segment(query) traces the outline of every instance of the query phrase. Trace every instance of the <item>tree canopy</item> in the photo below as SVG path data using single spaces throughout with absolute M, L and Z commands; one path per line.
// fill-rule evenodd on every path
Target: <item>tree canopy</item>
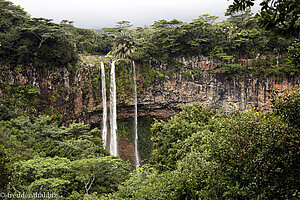
M 80 29 L 73 26 L 71 21 L 63 20 L 61 24 L 54 23 L 53 20 L 44 18 L 31 18 L 23 9 L 9 1 L 1 0 L 0 5 L 0 62 L 6 64 L 20 64 L 27 65 L 32 64 L 41 67 L 56 67 L 67 66 L 69 63 L 73 65 L 77 62 L 79 53 L 84 54 L 105 54 L 110 51 L 112 42 L 110 37 L 104 34 L 100 35 L 94 31 L 85 29 Z
M 260 3 L 261 9 L 258 15 L 259 19 L 259 23 L 268 30 L 274 30 L 281 34 L 290 34 L 299 36 L 300 28 L 300 6 L 298 0 L 264 0 Z M 234 0 L 233 4 L 229 6 L 228 11 L 230 13 L 246 10 L 254 5 L 255 0 Z
M 142 64 L 150 63 L 148 61 L 171 63 L 174 67 L 168 71 L 176 71 L 180 65 L 178 58 L 184 57 L 189 58 L 197 56 L 205 56 L 218 64 L 216 72 L 225 74 L 230 77 L 236 74 L 251 73 L 258 77 L 274 76 L 289 76 L 299 73 L 299 58 L 298 54 L 299 46 L 299 5 L 292 0 L 287 1 L 263 0 L 260 17 L 253 17 L 248 8 L 253 5 L 254 0 L 235 0 L 228 10 L 229 19 L 222 21 L 217 21 L 218 16 L 202 15 L 188 23 L 174 19 L 170 21 L 163 19 L 154 22 L 151 26 L 132 28 L 132 24 L 126 20 L 117 22 L 116 27 L 103 28 L 105 34 L 99 34 L 93 30 L 77 28 L 73 26 L 73 22 L 65 20 L 58 24 L 49 19 L 41 18 L 31 18 L 24 10 L 8 1 L 1 0 L 0 37 L 0 58 L 2 63 L 44 66 L 65 66 L 69 64 L 74 65 L 78 59 L 78 54 L 96 54 L 101 55 L 110 54 L 123 59 L 132 59 Z M 248 67 L 240 66 L 239 59 L 249 59 L 255 61 Z M 273 34 L 281 32 L 289 34 Z M 262 28 L 260 24 L 267 28 Z
M 54 193 L 61 198 L 78 199 L 83 199 L 84 195 L 95 194 L 102 195 L 111 193 L 117 190 L 118 185 L 127 178 L 132 168 L 129 162 L 125 162 L 119 158 L 110 156 L 107 151 L 103 148 L 102 140 L 97 136 L 99 131 L 97 128 L 93 129 L 88 125 L 80 124 L 72 124 L 67 127 L 60 127 L 48 116 L 42 115 L 31 119 L 25 116 L 1 119 L 0 124 L 0 154 L 1 186 L 5 193 L 42 193 L 46 191 L 50 193 Z M 8 112 L 2 109 L 0 112 L 5 114 Z
M 225 114 L 216 114 L 197 105 L 186 107 L 183 112 L 167 121 L 157 121 L 152 128 L 154 147 L 151 158 L 151 164 L 140 167 L 132 174 L 130 179 L 125 181 L 112 199 L 213 199 L 298 199 L 300 195 L 298 188 L 299 170 L 299 128 L 294 127 L 297 120 L 299 105 L 299 89 L 293 93 L 284 95 L 279 101 L 274 100 L 275 109 L 273 113 L 260 113 L 252 111 L 239 112 L 235 111 Z M 289 112 L 290 108 L 297 111 Z

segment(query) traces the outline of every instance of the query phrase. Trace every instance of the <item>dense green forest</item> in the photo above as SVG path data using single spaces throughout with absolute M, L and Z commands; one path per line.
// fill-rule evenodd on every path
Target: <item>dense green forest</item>
M 140 63 L 148 63 L 148 61 L 174 63 L 172 71 L 181 69 L 177 59 L 183 57 L 190 58 L 194 56 L 206 56 L 218 63 L 218 72 L 230 75 L 235 74 L 252 73 L 258 76 L 287 75 L 294 75 L 299 73 L 300 45 L 298 29 L 282 34 L 272 29 L 267 30 L 260 25 L 260 18 L 252 14 L 249 9 L 241 12 L 227 12 L 228 19 L 223 21 L 217 21 L 218 16 L 202 15 L 189 23 L 180 21 L 176 19 L 169 21 L 163 19 L 155 22 L 152 26 L 132 28 L 129 21 L 119 21 L 114 28 L 104 28 L 106 34 L 99 34 L 95 31 L 73 27 L 73 22 L 64 19 L 59 25 L 49 19 L 41 18 L 32 18 L 21 8 L 8 1 L 1 0 L 0 53 L 0 61 L 5 64 L 35 65 L 42 67 L 60 67 L 75 64 L 79 59 L 78 54 L 97 54 L 104 55 L 108 53 L 124 58 L 130 58 Z M 238 59 L 254 59 L 253 63 L 246 67 L 239 64 Z
M 99 35 L 95 31 L 77 28 L 72 25 L 73 22 L 64 19 L 60 24 L 54 23 L 51 19 L 39 18 L 31 18 L 29 14 L 19 7 L 14 5 L 8 1 L 0 0 L 0 7 L 1 12 L 0 17 L 0 53 L 1 63 L 14 65 L 18 64 L 23 65 L 30 65 L 30 64 L 41 67 L 61 67 L 69 65 L 67 64 L 74 65 L 78 60 L 78 54 L 105 54 L 109 52 L 111 48 L 112 38 L 103 34 Z
M 154 147 L 149 165 L 145 165 L 139 168 L 131 175 L 130 179 L 123 183 L 119 190 L 113 197 L 117 199 L 217 199 L 299 199 L 299 194 L 299 101 L 299 89 L 296 93 L 273 100 L 273 113 L 259 113 L 252 111 L 240 112 L 234 111 L 227 114 L 217 114 L 198 105 L 188 106 L 178 115 L 167 121 L 157 121 L 152 128 Z
M 300 154 L 299 150 L 300 146 L 300 90 L 297 86 L 293 91 L 280 94 L 274 92 L 271 96 L 272 108 L 270 112 L 263 113 L 252 110 L 242 111 L 232 110 L 226 113 L 197 104 L 186 106 L 181 113 L 167 120 L 155 120 L 151 126 L 151 155 L 143 165 L 134 168 L 129 161 L 124 161 L 118 157 L 111 156 L 103 146 L 100 129 L 87 124 L 77 123 L 62 126 L 63 122 L 42 112 L 37 115 L 17 112 L 7 105 L 0 104 L 0 187 L 5 194 L 31 194 L 47 192 L 57 195 L 57 199 L 150 199 L 172 199 L 176 200 L 203 199 L 300 199 Z M 81 62 L 80 55 L 108 55 L 126 60 L 134 60 L 141 66 L 140 71 L 144 77 L 144 85 L 149 86 L 160 77 L 155 70 L 149 67 L 147 63 L 167 63 L 168 68 L 165 73 L 179 72 L 182 64 L 179 59 L 203 56 L 215 62 L 217 66 L 210 73 L 220 73 L 228 77 L 250 74 L 259 78 L 299 76 L 300 64 L 299 6 L 296 1 L 290 0 L 288 5 L 280 1 L 270 7 L 267 0 L 262 3 L 263 7 L 260 13 L 254 16 L 247 8 L 252 5 L 253 0 L 235 0 L 227 11 L 228 19 L 220 22 L 217 16 L 202 15 L 190 22 L 183 22 L 176 19 L 169 21 L 163 19 L 154 22 L 151 26 L 133 28 L 129 21 L 118 21 L 115 27 L 104 28 L 104 33 L 99 35 L 96 31 L 74 27 L 72 21 L 64 20 L 59 24 L 44 18 L 33 18 L 21 8 L 6 0 L 0 0 L 0 65 L 9 67 L 13 70 L 30 66 L 44 69 L 53 68 L 68 68 L 76 71 L 77 64 Z M 36 92 L 35 88 L 26 88 L 17 94 L 22 98 L 23 93 L 33 98 Z M 119 134 L 126 133 L 128 127 L 120 126 Z M 129 75 L 125 75 L 118 82 L 127 83 Z M 241 64 L 240 59 L 246 60 L 246 66 Z M 27 105 L 34 105 L 33 99 Z M 199 72 L 193 71 L 195 77 Z
M 152 127 L 152 141 L 154 145 L 149 164 L 138 167 L 134 172 L 130 163 L 124 161 L 117 157 L 109 156 L 107 151 L 103 149 L 98 128 L 92 129 L 89 125 L 73 124 L 67 127 L 58 127 L 49 116 L 42 115 L 32 119 L 25 116 L 17 117 L 4 106 L 0 106 L 0 112 L 1 188 L 13 194 L 28 194 L 41 193 L 45 191 L 58 195 L 60 199 L 176 199 L 180 200 L 185 199 L 299 199 L 300 195 L 299 188 L 299 146 L 300 92 L 298 88 L 294 93 L 281 96 L 273 95 L 273 111 L 268 113 L 260 113 L 249 110 L 244 112 L 234 111 L 227 113 L 216 113 L 197 104 L 187 107 L 178 115 L 167 121 L 156 121 Z

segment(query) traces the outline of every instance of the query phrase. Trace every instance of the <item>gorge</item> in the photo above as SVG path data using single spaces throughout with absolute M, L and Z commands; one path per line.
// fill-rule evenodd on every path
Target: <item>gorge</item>
M 36 106 L 38 111 L 51 114 L 55 113 L 58 118 L 63 119 L 66 123 L 75 122 L 94 124 L 102 130 L 104 144 L 108 145 L 105 139 L 107 110 L 106 105 L 106 96 L 110 95 L 109 101 L 110 135 L 110 151 L 112 155 L 119 155 L 125 160 L 129 159 L 134 164 L 138 164 L 137 137 L 137 131 L 133 132 L 134 136 L 132 140 L 117 136 L 117 120 L 133 118 L 136 127 L 138 117 L 151 117 L 159 119 L 167 119 L 180 111 L 184 105 L 198 102 L 215 110 L 219 109 L 227 112 L 233 109 L 247 110 L 252 108 L 261 111 L 270 111 L 270 96 L 272 90 L 281 92 L 287 89 L 291 89 L 300 83 L 298 77 L 275 78 L 261 79 L 248 75 L 229 78 L 221 74 L 211 72 L 216 67 L 212 60 L 202 57 L 195 57 L 191 59 L 180 58 L 183 65 L 180 71 L 171 74 L 164 71 L 169 65 L 162 63 L 153 63 L 148 67 L 155 71 L 154 80 L 149 86 L 145 86 L 149 74 L 141 72 L 141 66 L 137 65 L 137 71 L 135 75 L 135 64 L 124 61 L 115 62 L 95 56 L 82 57 L 82 61 L 75 70 L 66 68 L 49 70 L 45 71 L 31 66 L 17 70 L 8 66 L 1 65 L 0 98 L 2 102 L 12 101 L 11 104 L 17 105 L 21 101 L 28 108 L 22 107 L 18 111 L 36 114 L 30 110 L 30 106 Z M 197 70 L 198 74 L 192 74 L 193 70 Z M 21 88 L 20 94 L 14 93 Z M 105 88 L 110 88 L 109 95 Z M 121 146 L 117 147 L 119 142 Z

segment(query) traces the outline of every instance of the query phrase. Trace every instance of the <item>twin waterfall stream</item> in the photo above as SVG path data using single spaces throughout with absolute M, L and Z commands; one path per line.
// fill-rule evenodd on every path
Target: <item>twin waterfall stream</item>
M 133 71 L 134 87 L 134 102 L 135 110 L 134 121 L 134 125 L 135 139 L 134 137 L 135 145 L 135 150 L 136 166 L 140 165 L 139 164 L 139 162 L 138 147 L 137 149 L 138 145 L 138 140 L 137 123 L 137 109 L 138 111 L 137 104 L 137 92 L 136 75 L 135 64 L 133 60 Z
M 111 65 L 110 84 L 110 149 L 109 147 L 111 155 L 118 156 L 118 152 L 117 135 L 117 117 L 116 98 L 116 90 L 115 71 L 115 61 L 113 61 Z
M 112 61 L 111 65 L 110 76 L 110 105 L 110 135 L 109 150 L 110 154 L 114 156 L 118 156 L 118 152 L 117 131 L 117 117 L 116 88 L 115 65 L 115 61 Z M 101 61 L 101 77 L 102 89 L 103 109 L 103 113 L 102 120 L 103 118 L 102 129 L 102 138 L 104 147 L 108 147 L 108 143 L 107 136 L 108 138 L 107 123 L 107 104 L 106 95 L 105 72 L 105 68 L 104 63 L 105 62 Z M 136 73 L 135 64 L 133 60 L 133 69 L 134 91 L 134 140 L 135 162 L 136 166 L 140 165 L 139 164 L 138 143 L 137 120 L 137 96 Z
M 104 64 L 105 63 L 101 62 L 101 73 L 102 87 L 102 91 L 103 107 L 103 115 L 102 119 L 103 123 L 102 128 L 102 138 L 104 147 L 108 146 L 107 145 L 107 114 L 106 98 L 106 94 L 105 77 L 105 69 Z

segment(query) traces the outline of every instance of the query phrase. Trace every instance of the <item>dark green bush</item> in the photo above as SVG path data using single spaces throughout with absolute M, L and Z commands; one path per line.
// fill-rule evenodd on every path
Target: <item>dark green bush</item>
M 296 100 L 299 94 L 299 90 L 287 97 L 280 99 L 275 110 L 280 116 L 273 115 L 273 113 L 261 113 L 250 111 L 214 115 L 198 106 L 189 106 L 179 115 L 166 122 L 156 122 L 152 127 L 154 147 L 152 155 L 152 166 L 147 166 L 140 168 L 125 182 L 116 195 L 115 199 L 219 199 L 299 199 L 300 195 L 298 182 L 300 172 L 299 153 L 299 129 L 294 127 L 299 105 Z M 289 109 L 296 109 L 296 112 L 288 112 Z

